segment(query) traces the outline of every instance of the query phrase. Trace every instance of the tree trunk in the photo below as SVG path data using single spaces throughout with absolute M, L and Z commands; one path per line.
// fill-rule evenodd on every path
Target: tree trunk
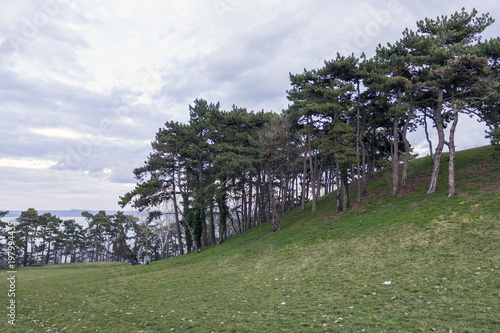
M 443 89 L 439 89 L 438 94 L 438 105 L 436 110 L 435 119 L 435 123 L 438 133 L 438 143 L 434 157 L 433 162 L 433 166 L 431 179 L 429 187 L 427 194 L 431 194 L 435 192 L 437 188 L 438 177 L 439 173 L 441 156 L 444 144 L 444 128 L 443 121 L 441 113 L 443 107 L 444 93 Z
M 181 211 L 177 208 L 178 211 L 182 216 L 185 222 L 186 227 L 187 227 L 191 237 L 193 245 L 194 245 L 196 253 L 197 252 L 201 252 L 201 251 L 198 247 L 196 239 L 192 230 L 182 211 Z M 190 251 L 190 249 L 188 249 L 188 254 Z
M 206 224 L 206 220 L 204 212 L 200 211 L 200 220 L 202 228 L 202 237 L 201 241 L 202 241 L 201 247 L 209 245 L 208 244 L 207 229 Z
M 268 211 L 266 208 L 266 200 L 269 199 L 265 196 L 267 195 L 265 173 L 264 166 L 261 162 L 260 167 L 261 178 L 260 197 L 260 206 L 259 211 L 260 209 L 261 223 L 267 222 L 266 223 L 270 222 L 269 221 L 269 216 Z
M 393 128 L 393 136 L 392 159 L 392 186 L 391 195 L 397 195 L 399 188 L 398 189 L 399 177 L 399 158 L 398 135 L 398 129 L 399 117 L 396 116 L 394 119 Z
M 33 261 L 33 252 L 35 247 L 36 241 L 36 236 L 35 238 L 37 231 L 37 227 L 34 228 L 33 234 L 31 238 L 31 244 L 29 260 L 29 265 L 32 265 Z
M 455 149 L 454 138 L 455 132 L 458 122 L 458 109 L 456 105 L 453 105 L 454 120 L 450 129 L 450 136 L 448 145 L 449 149 L 449 192 L 448 197 L 452 197 L 456 195 L 455 186 Z
M 246 230 L 247 226 L 247 195 L 245 185 L 246 180 L 245 173 L 243 173 L 242 184 L 242 196 L 241 203 L 242 211 L 241 209 L 242 216 L 241 218 L 243 227 L 239 229 L 241 229 L 244 231 Z
M 412 114 L 413 113 L 409 112 L 403 129 L 403 133 L 402 135 L 405 148 L 405 154 L 403 168 L 401 179 L 401 186 L 405 186 L 406 184 L 408 167 L 410 152 L 410 145 L 408 140 L 407 139 L 407 132 L 411 118 L 412 118 Z
M 50 259 L 50 254 L 51 246 L 52 238 L 51 238 L 48 243 L 48 248 L 46 256 L 46 260 L 45 264 L 48 264 Z M 43 262 L 43 258 L 41 262 L 42 264 Z
M 315 172 L 316 176 L 316 182 L 317 180 L 316 187 L 316 198 L 319 198 L 321 195 L 322 174 L 323 172 L 322 168 L 323 166 L 321 160 L 318 163 L 318 155 L 315 156 L 316 170 Z
M 424 114 L 424 126 L 426 137 L 426 139 L 429 145 L 429 149 L 431 158 L 431 160 L 434 160 L 434 156 L 433 151 L 432 142 L 429 137 L 427 122 L 427 116 L 425 112 Z
M 44 262 L 45 248 L 45 238 L 42 243 L 42 251 L 40 261 L 42 263 Z
M 366 172 L 366 176 L 369 177 L 372 175 L 371 168 L 371 160 L 372 158 L 370 148 L 371 147 L 369 141 L 368 143 L 364 145 L 366 153 L 365 164 Z
M 162 259 L 166 259 L 169 258 L 169 247 L 168 236 L 168 232 L 167 234 L 164 245 L 163 248 L 164 246 L 164 252 L 162 254 Z
M 71 240 L 71 255 L 70 262 L 72 263 L 76 262 L 76 249 L 74 247 L 74 236 Z
M 29 231 L 26 231 L 25 236 L 23 250 L 24 251 L 23 256 L 23 265 L 25 268 L 28 264 L 28 239 Z
M 307 163 L 307 147 L 305 144 L 304 149 L 303 168 L 302 181 L 301 200 L 301 212 L 304 212 L 305 210 L 305 201 L 306 183 Z
M 299 186 L 298 181 L 298 174 L 296 171 L 294 175 L 294 180 L 292 181 L 292 185 L 293 187 L 293 182 L 295 182 L 294 192 L 293 201 L 293 207 L 295 208 L 297 205 L 297 201 L 299 197 L 298 190 Z
M 98 262 L 98 233 L 97 229 L 98 229 L 96 225 L 95 234 L 95 262 Z
M 271 170 L 270 164 L 268 161 L 267 165 L 268 177 L 268 185 L 269 189 L 270 201 L 272 212 L 272 222 L 273 232 L 275 232 L 279 230 L 281 230 L 281 221 L 277 212 L 276 208 L 276 204 L 274 195 L 273 180 L 273 176 Z
M 210 225 L 211 241 L 211 245 L 216 244 L 217 242 L 215 234 L 214 207 L 214 205 L 213 200 L 210 204 Z
M 341 205 L 341 185 L 340 166 L 338 162 L 336 164 L 336 183 L 337 207 L 337 212 L 339 212 L 342 210 Z
M 168 233 L 166 237 L 164 242 L 163 236 L 163 232 L 160 231 L 158 235 L 160 238 L 160 253 L 161 259 L 165 259 L 166 257 L 166 250 L 165 250 L 167 246 L 168 238 Z
M 311 128 L 309 128 L 308 135 L 308 140 L 309 160 L 311 177 L 311 181 L 312 197 L 312 213 L 316 213 L 316 198 L 315 183 L 316 179 L 314 169 L 312 156 L 311 137 L 312 133 L 311 132 Z M 310 124 L 312 127 L 312 121 L 310 118 Z
M 329 192 L 329 168 L 328 161 L 327 159 L 324 165 L 324 195 L 328 194 Z
M 356 145 L 357 170 L 357 197 L 356 202 L 359 203 L 361 202 L 362 193 L 361 170 L 360 144 L 361 142 L 360 119 L 360 109 L 361 105 L 360 98 L 360 84 L 358 80 L 357 85 L 357 109 L 356 107 L 357 116 Z
M 341 173 L 342 192 L 343 202 L 343 211 L 347 211 L 350 205 L 349 199 L 348 186 L 348 167 L 347 162 L 346 164 L 342 166 Z
M 270 213 L 271 197 L 269 190 L 269 186 L 266 187 L 264 184 L 263 189 L 264 190 L 266 191 L 262 197 L 262 202 L 264 210 L 266 223 L 269 224 L 270 220 L 271 220 Z M 267 175 L 267 176 L 269 180 L 269 175 Z M 266 173 L 270 171 L 268 170 L 267 170 Z
M 333 158 L 330 167 L 330 174 L 329 176 L 330 188 L 329 192 L 333 192 L 335 189 L 335 179 L 336 175 L 335 170 L 335 164 L 333 160 Z
M 67 263 L 68 250 L 68 245 L 66 241 L 64 249 L 64 263 Z
M 231 216 L 230 215 L 231 226 L 233 230 L 233 232 L 235 235 L 239 233 L 238 232 L 235 227 L 234 224 L 234 218 Z M 238 215 L 238 213 L 236 210 L 236 214 Z
M 286 214 L 285 213 L 288 209 L 288 204 L 290 196 L 290 192 L 293 193 L 293 188 L 291 192 L 289 189 L 289 177 L 288 175 L 284 175 L 284 186 L 283 193 L 282 210 L 282 214 Z
M 202 231 L 202 246 L 207 244 L 208 243 L 207 238 L 206 229 L 205 208 L 205 199 L 203 198 L 202 201 L 200 208 L 200 216 Z M 203 162 L 199 156 L 197 160 L 198 168 L 198 173 L 199 189 L 202 193 L 201 192 L 202 198 L 205 195 L 203 187 L 203 181 L 204 183 L 203 174 Z M 196 242 L 196 239 L 192 241 Z
M 184 246 L 182 236 L 181 226 L 180 224 L 179 213 L 177 203 L 177 195 L 176 188 L 175 171 L 172 172 L 173 192 L 173 196 L 174 208 L 175 218 L 177 233 L 177 238 L 180 252 L 180 256 L 184 254 Z M 178 176 L 179 188 L 180 186 L 180 162 L 178 158 L 177 159 L 177 168 Z
M 227 196 L 223 193 L 217 195 L 217 202 L 219 210 L 219 243 L 221 243 L 224 241 L 224 237 L 226 237 L 227 229 L 227 212 L 226 210 L 227 206 L 225 202 Z
M 365 196 L 367 192 L 367 177 L 366 168 L 367 162 L 366 157 L 367 159 L 366 148 L 364 142 L 361 142 L 362 160 L 362 196 Z
M 249 176 L 249 192 L 247 200 L 248 207 L 247 210 L 247 217 L 246 219 L 247 223 L 247 227 L 246 228 L 247 230 L 251 228 L 252 226 L 252 201 L 253 193 L 252 174 L 250 171 Z
M 261 224 L 261 212 L 259 211 L 260 203 L 260 199 L 261 193 L 260 195 L 261 179 L 261 172 L 258 168 L 257 173 L 256 188 L 256 192 L 254 210 L 254 226 L 257 225 Z
M 175 220 L 177 232 L 177 239 L 180 251 L 180 254 L 183 255 L 184 253 L 184 248 L 183 244 L 182 235 L 179 217 L 176 195 L 176 191 L 175 180 L 173 183 L 173 194 L 174 210 Z
M 347 210 L 349 206 L 348 189 L 347 185 L 343 180 L 342 182 L 343 200 L 343 211 L 347 211 Z
M 235 233 L 239 234 L 237 233 L 242 233 L 242 229 L 241 225 L 242 225 L 239 212 L 238 211 L 237 209 L 236 211 L 235 211 L 238 223 L 238 231 Z

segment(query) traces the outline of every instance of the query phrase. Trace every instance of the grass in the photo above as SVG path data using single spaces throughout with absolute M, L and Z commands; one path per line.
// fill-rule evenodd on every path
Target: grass
M 134 267 L 117 263 L 71 264 L 18 269 L 16 291 L 16 331 L 8 325 L 3 305 L 0 330 L 26 332 L 273 332 L 451 332 L 495 332 L 500 326 L 500 233 L 499 164 L 490 146 L 457 153 L 457 197 L 447 198 L 446 159 L 437 194 L 426 196 L 426 187 L 416 186 L 430 166 L 430 160 L 419 159 L 412 162 L 408 187 L 416 187 L 395 197 L 383 195 L 390 188 L 390 179 L 376 176 L 361 204 L 342 214 L 335 213 L 335 199 L 331 196 L 321 197 L 316 214 L 293 211 L 285 216 L 285 229 L 272 234 L 270 226 L 262 225 L 235 237 L 220 245 L 206 248 L 202 252 Z M 0 304 L 8 304 L 7 287 L 0 293 Z

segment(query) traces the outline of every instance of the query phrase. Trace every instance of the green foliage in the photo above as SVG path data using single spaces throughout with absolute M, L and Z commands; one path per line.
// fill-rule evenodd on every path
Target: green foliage
M 173 204 L 176 214 L 183 215 L 179 222 L 184 228 L 188 252 L 194 247 L 196 251 L 205 246 L 221 242 L 228 236 L 227 220 L 234 224 L 234 219 L 238 219 L 238 228 L 233 225 L 232 232 L 240 232 L 262 220 L 264 204 L 264 182 L 260 181 L 271 155 L 279 155 L 269 150 L 269 144 L 285 149 L 288 142 L 288 137 L 276 136 L 260 140 L 265 127 L 276 118 L 275 114 L 268 112 L 249 112 L 245 109 L 234 106 L 231 111 L 220 111 L 220 105 L 197 99 L 189 109 L 190 118 L 187 124 L 169 122 L 159 130 L 152 145 L 153 150 L 144 166 L 134 170 L 138 183 L 134 190 L 122 196 L 119 203 L 123 206 L 130 204 L 140 210 L 164 211 L 166 207 Z M 288 156 L 283 156 L 272 163 L 289 163 Z M 260 187 L 255 191 L 260 195 L 254 199 L 252 193 L 253 187 Z M 232 208 L 227 201 L 232 199 L 234 203 Z M 219 219 L 214 219 L 215 213 Z M 180 249 L 182 245 L 179 239 Z

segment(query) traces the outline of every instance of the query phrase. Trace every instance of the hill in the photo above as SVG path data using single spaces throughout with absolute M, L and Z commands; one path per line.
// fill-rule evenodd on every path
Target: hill
M 293 211 L 285 216 L 285 229 L 273 234 L 270 226 L 262 225 L 235 237 L 220 245 L 207 248 L 202 252 L 134 267 L 118 263 L 71 264 L 19 269 L 16 278 L 16 327 L 19 331 L 72 332 L 78 331 L 123 332 L 340 332 L 495 332 L 500 326 L 499 296 L 500 292 L 500 197 L 500 161 L 491 146 L 457 152 L 457 197 L 447 198 L 447 169 L 443 168 L 438 192 L 428 197 L 426 189 L 431 162 L 429 157 L 411 161 L 409 184 L 397 197 L 390 196 L 390 170 L 379 172 L 369 182 L 369 193 L 360 204 L 343 213 L 335 213 L 335 198 L 330 195 L 321 198 L 315 214 Z M 8 304 L 7 291 L 0 295 L 0 304 Z M 7 316 L 1 315 L 2 329 L 6 330 Z

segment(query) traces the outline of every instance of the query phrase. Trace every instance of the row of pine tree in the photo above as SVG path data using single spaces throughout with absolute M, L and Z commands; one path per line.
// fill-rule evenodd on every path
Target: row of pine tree
M 21 213 L 19 217 L 12 223 L 0 222 L 0 233 L 6 242 L 0 242 L 0 269 L 9 267 L 12 262 L 14 267 L 81 262 L 115 261 L 136 264 L 143 262 L 146 256 L 151 260 L 161 260 L 179 255 L 179 249 L 176 240 L 176 236 L 169 218 L 141 221 L 137 216 L 127 215 L 120 211 L 113 214 L 108 214 L 104 211 L 93 213 L 85 211 L 82 215 L 86 221 L 86 227 L 72 219 L 64 220 L 49 212 L 41 214 L 32 207 Z M 4 217 L 8 212 L 0 212 L 0 218 Z

